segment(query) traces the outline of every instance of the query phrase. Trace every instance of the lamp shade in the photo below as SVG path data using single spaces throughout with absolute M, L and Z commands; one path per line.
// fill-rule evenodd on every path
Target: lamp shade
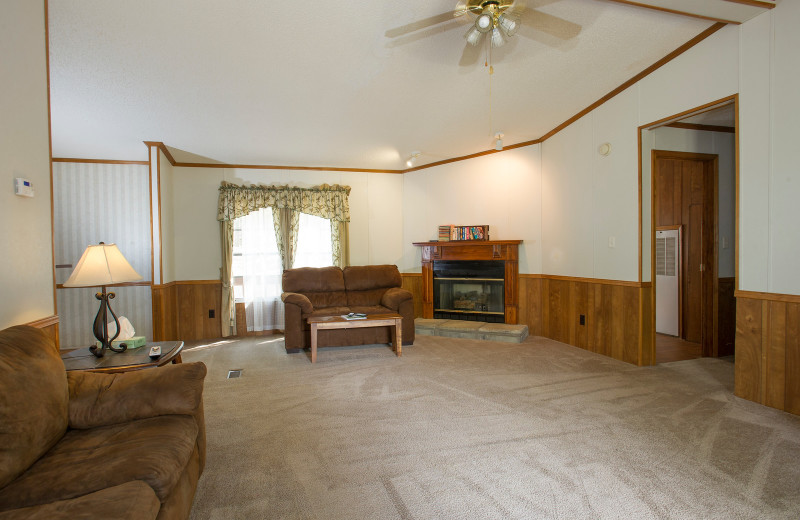
M 84 252 L 73 272 L 63 286 L 68 287 L 86 287 L 101 286 L 141 280 L 142 276 L 137 273 L 121 253 L 116 245 L 100 243 L 99 245 L 89 245 Z

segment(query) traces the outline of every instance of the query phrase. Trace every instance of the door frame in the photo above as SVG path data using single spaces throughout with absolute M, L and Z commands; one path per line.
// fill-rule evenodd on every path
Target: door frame
M 718 154 L 711 154 L 653 149 L 651 153 L 651 194 L 652 198 L 651 211 L 652 232 L 651 239 L 651 265 L 655 267 L 655 231 L 657 183 L 656 182 L 657 164 L 659 159 L 673 159 L 699 161 L 703 163 L 703 211 L 704 221 L 709 217 L 712 222 L 710 228 L 704 224 L 702 230 L 702 258 L 703 270 L 701 292 L 701 352 L 703 357 L 716 357 L 719 350 L 718 325 L 718 261 L 719 210 L 718 206 L 719 158 Z M 655 274 L 651 271 L 654 303 L 657 289 Z M 686 267 L 683 263 L 684 249 L 682 243 L 681 266 L 681 273 L 686 274 Z M 681 333 L 683 332 L 681 312 Z M 689 235 L 687 226 L 685 237 Z M 655 302 L 652 308 L 655 314 Z
M 653 241 L 655 222 L 653 211 L 655 201 L 652 186 L 645 186 L 645 178 L 650 177 L 648 182 L 652 182 L 652 162 L 643 163 L 643 150 L 645 146 L 645 132 L 692 116 L 733 104 L 735 113 L 734 146 L 735 161 L 734 244 L 734 287 L 738 292 L 739 286 L 739 154 L 739 94 L 734 94 L 639 126 L 637 130 L 638 149 L 639 209 L 639 281 L 643 289 L 643 300 L 640 306 L 640 341 L 641 345 L 640 359 L 646 359 L 645 364 L 654 365 L 656 357 L 655 346 L 655 296 L 654 279 L 655 245 Z M 643 267 L 647 259 L 644 238 L 649 234 L 650 242 L 650 273 L 649 280 L 645 280 Z M 649 225 L 645 223 L 645 199 L 648 195 L 650 204 L 650 220 Z M 651 168 L 651 175 L 644 177 L 645 165 Z

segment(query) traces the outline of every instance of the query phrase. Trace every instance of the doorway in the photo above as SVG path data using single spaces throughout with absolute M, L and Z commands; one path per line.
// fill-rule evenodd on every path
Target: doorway
M 706 356 L 719 357 L 734 354 L 736 315 L 734 293 L 736 285 L 736 194 L 738 134 L 736 130 L 738 106 L 734 95 L 640 127 L 641 239 L 642 251 L 641 280 L 650 287 L 649 330 L 651 357 L 654 364 Z M 665 230 L 680 234 L 678 273 L 682 279 L 671 288 L 657 271 L 665 266 L 664 245 L 657 238 L 671 236 Z M 675 292 L 675 315 L 680 324 L 668 334 L 657 334 L 657 301 L 665 299 L 664 290 Z M 657 264 L 660 252 L 662 265 Z
M 670 349 L 667 359 L 676 360 L 676 351 L 685 350 L 687 360 L 697 356 L 698 351 L 703 356 L 715 356 L 716 279 L 717 255 L 716 247 L 717 225 L 718 155 L 662 150 L 652 150 L 652 159 L 656 254 L 656 282 L 662 284 L 658 289 L 656 301 L 656 317 L 665 319 L 674 313 L 677 320 L 676 330 L 657 320 L 656 355 L 658 360 L 663 351 Z M 670 250 L 675 255 L 676 295 L 675 299 L 659 297 L 674 291 L 664 283 L 670 277 L 661 275 L 662 265 L 664 274 L 670 274 L 666 264 Z M 660 307 L 673 304 L 678 308 L 666 310 Z M 659 249 L 663 249 L 663 256 L 658 255 Z

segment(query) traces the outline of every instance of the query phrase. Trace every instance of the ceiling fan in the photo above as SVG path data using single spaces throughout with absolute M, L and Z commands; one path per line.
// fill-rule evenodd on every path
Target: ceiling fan
M 388 38 L 397 39 L 396 44 L 415 40 L 432 34 L 434 28 L 455 20 L 464 20 L 464 15 L 471 15 L 470 24 L 464 37 L 469 45 L 465 49 L 461 64 L 465 65 L 474 60 L 465 57 L 477 58 L 477 54 L 470 48 L 475 48 L 488 39 L 491 47 L 500 47 L 517 33 L 527 37 L 541 41 L 542 33 L 564 40 L 571 39 L 580 32 L 582 26 L 535 9 L 526 9 L 525 0 L 460 0 L 453 10 L 388 30 L 384 35 Z M 536 5 L 541 6 L 560 0 L 535 0 Z
M 476 15 L 474 22 L 470 27 L 464 37 L 470 45 L 477 46 L 488 33 L 492 47 L 499 47 L 505 44 L 507 38 L 512 36 L 516 33 L 520 20 L 519 16 L 515 14 L 516 0 L 468 0 L 464 6 L 456 9 L 453 16 L 460 16 L 458 12 Z

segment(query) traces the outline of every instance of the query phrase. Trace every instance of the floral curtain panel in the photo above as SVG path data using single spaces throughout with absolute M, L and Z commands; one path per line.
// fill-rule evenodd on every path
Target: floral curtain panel
M 296 248 L 297 222 L 300 213 L 305 213 L 331 220 L 331 235 L 333 247 L 333 264 L 343 267 L 349 263 L 348 252 L 348 223 L 350 219 L 350 211 L 348 198 L 351 188 L 347 186 L 325 184 L 309 188 L 286 186 L 243 186 L 222 182 L 219 192 L 217 221 L 220 221 L 222 234 L 222 274 L 223 278 L 222 299 L 222 337 L 234 335 L 236 330 L 233 292 L 230 284 L 233 234 L 233 220 L 263 208 L 272 208 L 276 231 L 276 237 L 285 269 L 290 267 L 294 249 Z

